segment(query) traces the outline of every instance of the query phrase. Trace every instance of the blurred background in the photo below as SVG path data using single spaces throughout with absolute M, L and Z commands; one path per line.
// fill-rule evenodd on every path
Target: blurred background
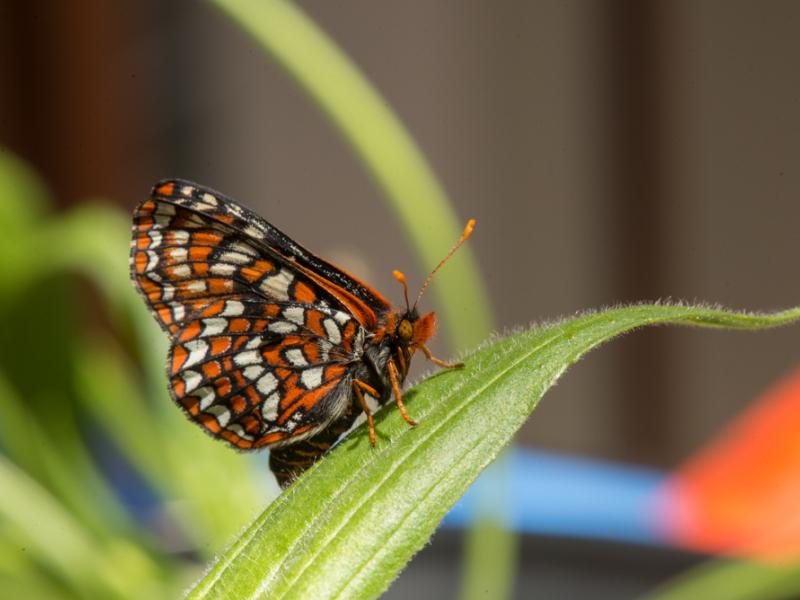
M 275 494 L 264 456 L 249 459 L 220 448 L 181 418 L 157 381 L 165 345 L 126 296 L 127 241 L 100 239 L 127 228 L 132 208 L 160 177 L 193 179 L 244 202 L 294 238 L 400 301 L 391 270 L 400 267 L 417 286 L 426 274 L 373 181 L 330 123 L 291 78 L 222 13 L 204 2 L 148 2 L 0 3 L 0 159 L 4 164 L 0 213 L 5 223 L 1 275 L 0 421 L 3 482 L 31 486 L 22 503 L 50 502 L 61 531 L 83 549 L 93 582 L 86 590 L 46 539 L 26 556 L 30 536 L 43 535 L 14 525 L 14 511 L 0 512 L 0 597 L 125 597 L 129 582 L 98 574 L 93 543 L 106 549 L 103 565 L 150 585 L 131 597 L 171 597 L 193 580 L 202 565 Z M 345 51 L 403 121 L 443 184 L 459 217 L 479 221 L 471 244 L 490 296 L 497 331 L 634 300 L 681 299 L 763 311 L 800 302 L 795 253 L 800 205 L 800 4 L 789 1 L 548 1 L 499 3 L 464 1 L 382 3 L 344 0 L 296 3 Z M 681 464 L 800 359 L 795 328 L 757 334 L 667 329 L 641 331 L 590 355 L 549 393 L 518 437 L 519 447 L 635 465 L 657 475 Z M 669 547 L 556 535 L 523 535 L 514 598 L 633 597 L 704 558 Z M 445 528 L 399 579 L 387 597 L 456 598 L 461 532 Z M 89 240 L 83 252 L 63 246 L 64 271 L 30 274 L 23 251 Z M 222 477 L 238 516 L 212 514 L 220 501 L 196 482 L 204 477 Z M 435 349 L 445 356 L 465 349 L 446 347 L 448 330 L 470 324 L 445 322 Z M 130 430 L 132 421 L 156 414 L 162 431 Z M 188 443 L 216 467 L 180 455 Z M 108 508 L 96 512 L 82 501 L 100 497 Z M 186 471 L 170 484 L 171 463 Z M 191 531 L 204 510 L 202 531 Z

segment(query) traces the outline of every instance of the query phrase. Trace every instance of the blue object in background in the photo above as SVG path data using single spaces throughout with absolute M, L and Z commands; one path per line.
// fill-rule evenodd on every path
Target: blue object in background
M 665 479 L 666 473 L 657 470 L 530 450 L 513 449 L 483 473 L 472 487 L 446 517 L 443 524 L 449 527 L 467 527 L 480 515 L 492 518 L 510 528 L 523 533 L 601 539 L 655 545 L 667 544 L 660 534 L 651 510 L 658 489 Z

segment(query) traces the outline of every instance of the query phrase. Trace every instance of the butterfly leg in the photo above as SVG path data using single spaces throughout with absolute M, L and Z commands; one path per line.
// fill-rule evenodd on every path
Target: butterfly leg
M 354 391 L 360 406 L 367 418 L 369 433 L 370 444 L 375 447 L 376 443 L 376 439 L 373 416 L 367 404 L 363 394 L 362 389 L 374 397 L 379 398 L 380 396 L 374 388 L 363 382 L 357 379 L 355 379 L 353 383 Z
M 408 415 L 402 400 L 402 396 L 399 382 L 398 371 L 392 359 L 387 362 L 387 366 L 392 388 L 396 403 L 403 419 L 411 426 L 415 426 L 418 424 Z
M 463 368 L 465 364 L 461 363 L 450 363 L 442 360 L 434 356 L 428 348 L 423 344 L 418 344 L 418 346 L 429 361 L 442 368 L 450 369 L 457 368 Z

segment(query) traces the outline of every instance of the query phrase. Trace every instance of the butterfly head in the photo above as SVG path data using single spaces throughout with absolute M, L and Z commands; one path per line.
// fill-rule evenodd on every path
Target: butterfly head
M 401 346 L 413 348 L 423 345 L 426 341 L 432 337 L 436 329 L 436 314 L 433 312 L 420 316 L 414 307 L 413 309 L 408 309 L 400 315 L 395 332 L 395 336 L 398 342 Z

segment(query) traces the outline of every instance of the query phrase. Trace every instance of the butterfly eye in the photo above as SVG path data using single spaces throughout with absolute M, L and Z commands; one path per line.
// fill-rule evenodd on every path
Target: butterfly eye
M 413 326 L 407 319 L 403 319 L 400 323 L 397 329 L 397 334 L 400 339 L 404 342 L 410 341 L 413 336 Z

